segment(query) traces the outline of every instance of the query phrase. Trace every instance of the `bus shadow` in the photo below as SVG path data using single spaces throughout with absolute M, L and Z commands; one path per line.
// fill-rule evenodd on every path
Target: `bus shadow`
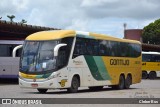
M 67 94 L 75 94 L 88 93 L 96 92 L 99 93 L 97 92 L 111 91 L 120 91 L 122 90 L 118 90 L 107 87 L 108 88 L 104 88 L 100 90 L 93 90 L 95 91 L 87 89 L 78 90 L 78 92 L 76 93 L 70 93 L 66 91 L 68 90 L 58 90 L 55 92 L 50 92 L 52 91 L 44 93 L 45 94 L 56 94 L 60 95 Z M 43 94 L 38 92 L 38 91 L 36 92 L 27 92 L 25 93 L 32 94 Z M 128 89 L 122 89 L 125 90 L 130 90 L 139 89 L 137 88 L 132 88 Z
M 160 77 L 158 77 L 154 80 L 160 80 Z
M 144 80 L 160 80 L 160 77 L 156 77 L 155 79 L 151 79 L 147 78 L 148 79 L 141 79 Z
M 12 79 L 8 78 L 0 78 L 0 85 L 7 85 L 14 84 L 18 84 L 18 79 L 16 78 Z

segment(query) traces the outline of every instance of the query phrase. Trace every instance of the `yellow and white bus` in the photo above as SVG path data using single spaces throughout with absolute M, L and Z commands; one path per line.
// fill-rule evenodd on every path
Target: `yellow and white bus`
M 89 89 L 94 90 L 101 89 L 105 86 L 109 86 L 116 89 L 120 89 L 129 88 L 131 84 L 133 84 L 141 82 L 142 73 L 141 72 L 141 43 L 137 41 L 121 39 L 105 35 L 93 33 L 85 32 L 70 30 L 59 30 L 55 31 L 45 31 L 32 34 L 27 37 L 23 45 L 23 49 L 21 57 L 20 62 L 19 83 L 20 87 L 31 88 L 35 88 L 41 93 L 45 93 L 49 89 L 66 89 L 70 92 L 77 92 L 79 87 L 89 87 Z
M 156 52 L 142 52 L 142 78 L 145 79 L 149 78 L 150 79 L 155 79 L 156 77 L 160 77 L 160 53 Z

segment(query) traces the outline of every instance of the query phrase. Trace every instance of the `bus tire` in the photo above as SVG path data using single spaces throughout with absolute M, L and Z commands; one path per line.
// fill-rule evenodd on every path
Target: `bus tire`
M 103 89 L 103 86 L 95 86 L 93 87 L 89 87 L 89 90 L 94 91 L 100 90 Z
M 147 71 L 142 71 L 142 79 L 147 79 L 148 78 L 148 74 Z
M 155 71 L 151 71 L 149 74 L 149 79 L 155 79 L 157 76 Z
M 78 80 L 77 76 L 75 76 L 72 78 L 71 87 L 66 90 L 71 93 L 76 93 L 78 90 L 79 85 L 80 86 L 79 78 Z
M 42 94 L 46 93 L 48 89 L 37 89 L 39 93 L 43 93 Z
M 129 89 L 131 84 L 132 84 L 132 79 L 131 75 L 127 75 L 127 78 L 125 80 L 125 84 L 124 88 L 127 89 Z
M 123 75 L 120 75 L 119 80 L 119 81 L 118 85 L 114 85 L 113 84 L 112 89 L 116 89 L 119 90 L 124 89 L 125 84 L 125 80 Z

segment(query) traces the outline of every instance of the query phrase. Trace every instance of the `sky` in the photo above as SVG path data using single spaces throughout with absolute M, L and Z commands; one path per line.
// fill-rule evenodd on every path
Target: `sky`
M 14 22 L 19 22 L 23 19 L 27 20 L 27 24 L 56 28 L 65 29 L 71 29 L 83 31 L 92 32 L 110 35 L 116 37 L 123 38 L 124 27 L 123 26 L 125 22 L 127 25 L 126 29 L 142 29 L 147 25 L 155 20 L 160 18 L 160 14 L 158 12 L 160 9 L 160 0 L 1 0 L 0 5 L 0 14 L 1 20 L 5 20 L 9 21 L 9 20 L 6 15 L 15 15 L 16 17 L 15 16 Z

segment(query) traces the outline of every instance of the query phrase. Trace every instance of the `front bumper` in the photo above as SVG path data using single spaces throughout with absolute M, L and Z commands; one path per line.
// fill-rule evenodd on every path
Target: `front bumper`
M 56 78 L 55 79 L 45 80 L 41 81 L 33 82 L 33 78 L 31 82 L 31 79 L 29 80 L 24 80 L 20 78 L 19 79 L 19 85 L 21 88 L 37 88 L 35 89 L 39 88 L 52 89 L 62 88 L 61 87 Z M 33 87 L 33 84 L 37 84 L 37 86 L 35 87 L 36 86 Z

